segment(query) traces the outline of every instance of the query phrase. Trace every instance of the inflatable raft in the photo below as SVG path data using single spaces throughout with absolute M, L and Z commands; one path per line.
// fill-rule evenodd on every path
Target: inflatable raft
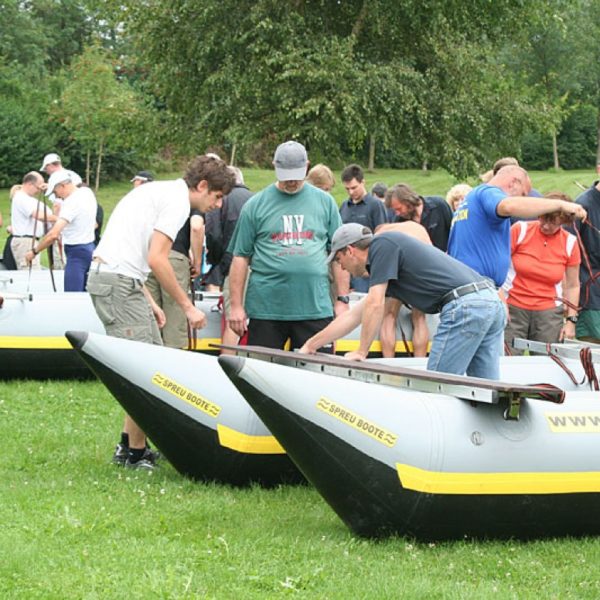
M 28 270 L 0 270 L 0 296 L 6 292 L 13 293 L 47 293 L 54 292 L 54 288 L 52 282 L 53 277 L 56 288 L 56 292 L 64 292 L 64 270 L 53 270 L 51 275 L 49 270 L 32 270 L 30 275 Z
M 20 275 L 14 282 L 24 286 L 5 291 L 0 288 L 0 299 L 4 300 L 0 308 L 0 379 L 17 378 L 85 378 L 90 376 L 90 372 L 65 339 L 64 334 L 68 329 L 103 333 L 104 329 L 96 314 L 87 293 L 26 293 L 27 281 Z M 195 339 L 190 340 L 190 347 L 196 351 L 217 354 L 214 344 L 221 342 L 221 314 L 218 303 L 220 294 L 196 293 L 196 306 L 206 314 L 208 323 L 205 328 L 196 331 Z M 401 326 L 407 339 L 411 339 L 410 313 L 404 308 L 400 311 L 396 351 L 400 353 L 406 352 L 400 329 Z M 360 333 L 359 328 L 337 343 L 337 352 L 345 352 L 356 348 Z M 430 333 L 434 333 L 437 322 L 437 316 L 429 316 Z M 380 353 L 380 342 L 374 341 L 370 352 Z M 0 278 L 6 273 L 28 273 L 25 271 L 0 272 Z M 363 296 L 353 295 L 351 301 L 356 301 Z M 408 341 L 408 350 L 412 349 L 412 343 Z M 32 280 L 31 291 L 35 287 Z
M 476 538 L 529 538 L 600 533 L 600 393 L 573 382 L 569 375 L 548 356 L 504 357 L 501 364 L 502 382 L 426 372 L 424 359 L 398 359 L 375 365 L 344 361 L 338 358 L 307 357 L 276 351 L 246 348 L 243 356 L 223 356 L 218 359 L 224 370 L 306 477 L 353 532 L 363 536 L 398 534 L 425 540 Z M 579 359 L 562 359 L 578 382 L 585 376 Z
M 19 378 L 48 379 L 75 378 L 89 378 L 91 374 L 88 368 L 71 346 L 64 335 L 68 329 L 105 333 L 104 328 L 95 311 L 88 293 L 36 293 L 0 292 L 0 297 L 3 301 L 0 307 L 0 379 Z M 207 314 L 208 326 L 196 332 L 196 339 L 189 342 L 199 351 L 216 351 L 210 345 L 220 342 L 221 315 L 217 306 L 217 296 L 212 295 L 198 299 L 195 304 Z
M 102 381 L 124 408 L 142 428 L 173 466 L 183 475 L 199 480 L 211 480 L 240 486 L 255 482 L 268 486 L 284 483 L 296 483 L 305 480 L 274 438 L 220 368 L 216 356 L 187 352 L 90 333 L 68 332 L 67 337 L 82 358 Z

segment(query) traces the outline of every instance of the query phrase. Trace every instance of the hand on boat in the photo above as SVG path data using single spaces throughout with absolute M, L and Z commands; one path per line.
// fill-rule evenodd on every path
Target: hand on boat
M 359 351 L 350 351 L 352 352 L 347 352 L 344 356 L 345 359 L 358 361 L 362 361 L 366 359 L 366 355 L 363 352 Z
M 195 329 L 199 329 L 204 328 L 207 324 L 207 319 L 205 313 L 194 306 L 190 306 L 185 312 L 189 323 L 191 327 Z
M 316 354 L 316 350 L 311 348 L 309 345 L 308 340 L 301 348 L 297 349 L 298 354 L 299 353 L 306 354 Z

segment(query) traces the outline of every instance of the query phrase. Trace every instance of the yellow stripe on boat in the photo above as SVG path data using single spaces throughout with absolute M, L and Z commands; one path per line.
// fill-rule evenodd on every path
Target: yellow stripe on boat
M 491 473 L 437 472 L 420 469 L 413 466 L 396 463 L 398 475 L 403 488 L 419 492 L 437 494 L 492 495 L 515 494 L 548 494 L 600 492 L 600 472 L 513 472 Z
M 253 454 L 285 454 L 285 451 L 274 437 L 270 435 L 262 436 L 250 435 L 242 433 L 221 424 L 217 424 L 217 431 L 220 444 L 223 446 L 242 453 Z
M 345 352 L 354 351 L 358 349 L 360 341 L 358 339 L 354 340 L 350 339 L 341 339 L 335 342 L 335 346 L 336 352 Z M 403 341 L 396 341 L 395 351 L 399 353 L 413 352 L 413 345 L 411 341 L 407 341 L 408 351 Z M 382 352 L 380 340 L 374 340 L 370 347 L 370 352 Z M 427 351 L 430 351 L 431 344 L 428 343 Z
M 0 349 L 41 349 L 72 350 L 72 346 L 64 336 L 0 336 Z
M 58 350 L 73 350 L 72 346 L 64 336 L 0 336 L 0 349 L 18 349 L 41 350 L 47 350 L 51 349 Z M 212 344 L 221 344 L 221 338 L 205 338 L 196 340 L 196 350 L 217 352 L 219 350 L 210 346 Z

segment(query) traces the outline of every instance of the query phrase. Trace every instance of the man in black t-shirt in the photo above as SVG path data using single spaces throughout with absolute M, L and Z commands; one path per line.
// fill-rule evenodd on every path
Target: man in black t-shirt
M 168 260 L 173 268 L 179 285 L 185 290 L 190 290 L 190 279 L 200 274 L 204 235 L 204 218 L 198 210 L 192 209 L 189 217 L 178 233 L 169 252 Z M 161 335 L 165 346 L 176 348 L 187 348 L 189 343 L 188 332 L 188 323 L 185 313 L 160 284 L 152 272 L 144 284 L 159 307 L 163 309 L 167 322 L 161 330 Z
M 600 238 L 596 229 L 600 224 L 600 181 L 595 181 L 592 186 L 577 197 L 576 203 L 584 207 L 587 212 L 587 220 L 575 222 L 574 226 L 578 229 L 584 249 L 588 257 L 588 261 L 582 260 L 580 268 L 580 300 L 581 308 L 576 327 L 576 337 L 594 343 L 600 343 L 600 279 Z
M 452 210 L 444 198 L 437 196 L 422 197 L 415 192 L 407 184 L 397 184 L 386 193 L 389 197 L 390 209 L 396 214 L 396 221 L 412 220 L 424 226 L 428 233 L 434 246 L 445 252 L 447 250 L 449 234 L 453 215 Z
M 505 322 L 505 312 L 492 282 L 438 249 L 399 232 L 385 232 L 374 236 L 370 230 L 357 224 L 345 224 L 334 233 L 329 261 L 335 260 L 352 275 L 359 276 L 367 272 L 370 276 L 370 285 L 367 297 L 306 342 L 300 352 L 313 353 L 323 345 L 343 336 L 361 323 L 361 336 L 359 350 L 345 354 L 347 359 L 364 360 L 379 330 L 383 316 L 386 294 L 429 314 L 440 312 L 439 326 L 434 337 L 427 366 L 429 370 L 494 379 L 499 378 L 499 355 Z

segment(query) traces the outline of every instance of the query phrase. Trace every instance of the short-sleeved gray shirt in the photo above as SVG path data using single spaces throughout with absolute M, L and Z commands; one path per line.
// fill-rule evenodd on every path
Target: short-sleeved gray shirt
M 398 299 L 405 303 L 426 313 L 432 314 L 439 311 L 442 298 L 453 289 L 474 282 L 482 282 L 487 280 L 469 267 L 453 258 L 431 245 L 425 244 L 414 238 L 399 232 L 386 232 L 374 237 L 369 248 L 368 265 L 371 286 L 388 282 L 387 295 Z

